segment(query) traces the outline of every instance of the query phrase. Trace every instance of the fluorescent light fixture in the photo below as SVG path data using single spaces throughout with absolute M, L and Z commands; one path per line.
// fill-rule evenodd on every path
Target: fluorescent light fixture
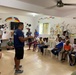
M 34 17 L 38 15 L 37 13 L 32 13 L 32 14 Z
M 37 13 L 28 13 L 34 17 L 38 15 Z

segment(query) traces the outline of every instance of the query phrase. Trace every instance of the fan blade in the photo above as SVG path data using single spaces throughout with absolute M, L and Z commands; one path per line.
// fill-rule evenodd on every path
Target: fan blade
M 76 6 L 76 4 L 75 4 L 63 3 L 63 5 L 68 6 Z
M 50 7 L 46 7 L 46 9 L 52 9 L 58 6 L 56 5 Z
M 61 0 L 54 0 L 54 2 L 63 1 Z

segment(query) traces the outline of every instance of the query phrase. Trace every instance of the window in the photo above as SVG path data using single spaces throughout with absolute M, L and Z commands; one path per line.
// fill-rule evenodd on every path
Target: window
M 40 23 L 39 26 L 39 34 L 48 34 L 49 23 Z

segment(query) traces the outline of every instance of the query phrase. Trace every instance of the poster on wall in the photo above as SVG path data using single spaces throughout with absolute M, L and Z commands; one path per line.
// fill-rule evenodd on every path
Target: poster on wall
M 52 26 L 50 29 L 50 39 L 54 39 L 54 28 Z
M 55 26 L 55 35 L 60 34 L 62 34 L 62 30 L 59 24 Z
M 20 22 L 20 20 L 16 17 L 6 17 L 5 19 L 1 19 L 0 23 L 0 27 L 3 32 L 2 40 L 3 39 L 8 39 L 10 36 L 11 31 L 10 28 L 10 22 Z
M 20 20 L 16 17 L 8 17 L 4 20 L 7 22 L 11 21 L 16 22 L 20 22 Z

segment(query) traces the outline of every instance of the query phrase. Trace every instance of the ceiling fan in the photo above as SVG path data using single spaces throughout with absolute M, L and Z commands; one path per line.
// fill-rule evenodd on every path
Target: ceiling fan
M 55 7 L 59 7 L 68 6 L 76 6 L 76 4 L 65 3 L 64 4 L 62 0 L 54 0 L 56 3 L 56 5 L 49 7 L 45 8 L 47 9 L 51 9 Z

